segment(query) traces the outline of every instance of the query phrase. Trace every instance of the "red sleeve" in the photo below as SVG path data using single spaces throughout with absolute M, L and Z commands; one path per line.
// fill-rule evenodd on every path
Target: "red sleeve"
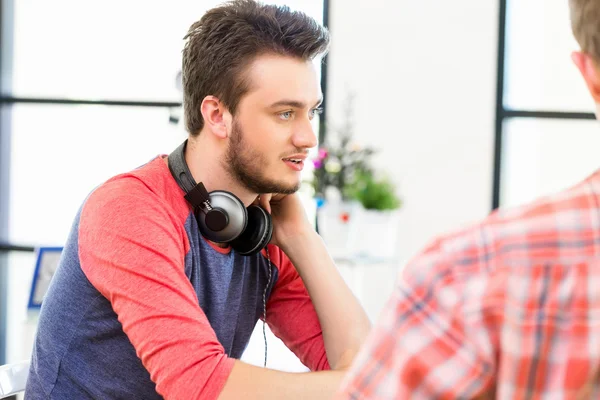
M 110 302 L 138 356 L 156 384 L 157 391 L 165 398 L 208 399 L 217 398 L 233 366 L 234 360 L 227 357 L 199 304 L 195 292 L 184 271 L 184 261 L 189 245 L 182 221 L 155 195 L 140 182 L 131 178 L 107 183 L 91 195 L 82 211 L 79 230 L 79 249 L 82 269 L 89 280 Z
M 326 354 L 320 323 L 315 310 L 304 283 L 289 259 L 278 247 L 269 244 L 269 253 L 272 262 L 278 269 L 278 278 L 267 303 L 267 322 L 273 333 L 284 342 L 289 349 L 298 357 L 303 364 L 313 371 L 330 369 Z

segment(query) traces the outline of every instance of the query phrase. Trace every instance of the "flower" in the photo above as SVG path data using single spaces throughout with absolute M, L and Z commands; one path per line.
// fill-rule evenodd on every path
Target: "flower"
M 336 193 L 331 193 L 331 188 L 338 192 L 343 200 L 356 200 L 369 207 L 378 209 L 391 208 L 397 203 L 393 189 L 389 184 L 387 186 L 375 179 L 374 171 L 370 162 L 375 150 L 356 141 L 353 137 L 353 128 L 352 117 L 354 113 L 351 106 L 353 96 L 349 96 L 346 113 L 346 120 L 341 127 L 328 126 L 327 141 L 321 145 L 312 161 L 314 168 L 312 176 L 309 181 L 314 191 L 314 196 L 320 206 L 328 200 L 325 192 L 337 198 Z M 370 191 L 369 197 L 363 192 Z
M 370 170 L 369 163 L 369 159 L 374 152 L 372 149 L 360 146 L 350 140 L 350 135 L 342 135 L 338 141 L 333 143 L 328 143 L 320 147 L 316 155 L 312 160 L 313 168 L 313 177 L 311 183 L 313 187 L 315 196 L 326 200 L 325 192 L 328 188 L 333 187 L 337 189 L 343 198 L 346 198 L 346 194 L 348 186 L 353 184 L 354 180 L 354 175 L 359 172 Z
M 328 157 L 328 151 L 325 147 L 321 147 L 318 152 L 318 156 L 317 156 L 319 160 L 323 160 Z

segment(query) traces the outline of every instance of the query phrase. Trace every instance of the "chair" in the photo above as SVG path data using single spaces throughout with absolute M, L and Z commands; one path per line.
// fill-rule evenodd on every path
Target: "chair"
M 26 384 L 30 365 L 30 361 L 23 361 L 21 362 L 0 366 L 0 399 L 2 399 L 16 394 L 25 391 Z

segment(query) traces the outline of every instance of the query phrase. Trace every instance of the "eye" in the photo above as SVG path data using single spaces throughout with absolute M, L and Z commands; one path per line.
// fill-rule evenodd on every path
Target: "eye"
M 316 115 L 322 114 L 323 110 L 323 108 L 321 107 L 310 110 L 309 119 L 313 119 L 315 116 Z
M 278 114 L 281 119 L 286 120 L 290 120 L 293 116 L 293 111 L 286 111 Z

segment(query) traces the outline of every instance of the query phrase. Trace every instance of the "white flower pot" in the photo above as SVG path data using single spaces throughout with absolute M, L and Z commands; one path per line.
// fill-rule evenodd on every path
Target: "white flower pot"
M 355 202 L 336 202 L 328 201 L 317 210 L 317 220 L 319 233 L 323 239 L 332 257 L 337 258 L 349 258 L 351 251 L 351 244 L 353 240 L 354 219 L 359 217 L 357 215 L 360 211 L 360 204 Z
M 327 202 L 317 211 L 317 217 L 319 232 L 332 256 L 336 259 L 350 259 L 363 258 L 373 260 L 390 260 L 395 258 L 399 225 L 399 210 L 381 211 L 364 209 L 359 202 L 339 202 Z

